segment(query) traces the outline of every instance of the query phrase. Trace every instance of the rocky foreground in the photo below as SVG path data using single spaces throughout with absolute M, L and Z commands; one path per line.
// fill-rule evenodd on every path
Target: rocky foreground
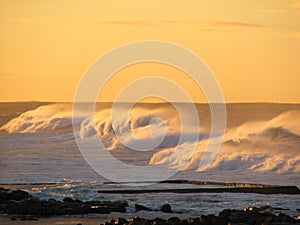
M 0 214 L 7 214 L 24 215 L 47 216 L 72 215 L 79 214 L 92 214 L 90 213 L 107 214 L 113 212 L 126 212 L 126 206 L 128 206 L 128 202 L 118 201 L 82 201 L 77 199 L 73 199 L 69 197 L 64 198 L 62 201 L 56 201 L 55 199 L 41 200 L 38 197 L 30 195 L 29 193 L 21 190 L 13 190 L 5 189 L 0 187 Z
M 0 187 L 0 215 L 5 216 L 10 215 L 12 219 L 18 218 L 23 215 L 22 219 L 36 219 L 43 217 L 66 215 L 87 214 L 107 214 L 114 212 L 126 213 L 126 207 L 129 204 L 125 201 L 83 201 L 67 197 L 61 201 L 57 201 L 53 199 L 43 200 L 31 195 L 27 192 L 20 190 L 13 190 L 5 189 Z M 276 214 L 271 213 L 274 208 L 270 207 L 262 207 L 260 208 L 249 208 L 242 210 L 236 210 L 226 209 L 222 211 L 217 215 L 202 215 L 198 217 L 186 219 L 181 219 L 177 217 L 172 217 L 168 219 L 157 218 L 153 219 L 146 219 L 138 217 L 135 217 L 131 219 L 119 218 L 108 221 L 101 225 L 230 225 L 265 225 L 272 224 L 277 225 L 300 224 L 300 220 L 282 213 Z M 159 211 L 166 213 L 173 213 L 170 204 L 164 204 Z M 136 211 L 154 211 L 154 210 L 143 205 L 135 204 Z

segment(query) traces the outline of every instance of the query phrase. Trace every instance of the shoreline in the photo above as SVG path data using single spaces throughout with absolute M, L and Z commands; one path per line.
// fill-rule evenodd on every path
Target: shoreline
M 192 216 L 185 212 L 173 212 L 171 205 L 167 203 L 163 204 L 159 210 L 149 208 L 143 205 L 135 204 L 136 212 L 132 212 L 128 213 L 126 209 L 128 205 L 128 201 L 83 201 L 67 197 L 60 201 L 57 201 L 53 199 L 41 200 L 38 197 L 30 195 L 27 191 L 6 189 L 0 187 L 0 224 L 7 225 L 22 224 L 31 225 L 70 224 L 93 225 L 97 224 L 110 225 L 224 225 L 233 224 L 254 225 L 273 224 L 279 225 L 300 224 L 300 215 L 293 217 L 281 212 L 286 209 L 278 208 L 274 208 L 270 206 L 252 207 L 241 209 L 225 209 L 214 214 Z M 300 214 L 300 209 L 296 209 L 296 211 Z
M 300 224 L 300 216 L 294 218 L 282 213 L 271 213 L 268 208 L 264 210 L 260 208 L 247 208 L 242 210 L 232 209 L 226 209 L 216 214 L 200 215 L 191 217 L 190 215 L 184 214 L 164 213 L 166 214 L 148 214 L 144 212 L 130 213 L 95 214 L 80 215 L 69 215 L 45 217 L 26 216 L 14 215 L 0 215 L 0 224 L 7 225 L 25 224 L 28 225 L 53 225 L 57 224 L 76 225 L 230 225 L 275 225 L 287 225 Z

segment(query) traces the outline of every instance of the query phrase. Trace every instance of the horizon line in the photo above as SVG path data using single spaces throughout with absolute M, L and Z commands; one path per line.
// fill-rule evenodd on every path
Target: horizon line
M 250 102 L 251 101 L 239 102 L 223 102 L 225 103 L 217 102 L 210 103 L 206 102 L 183 102 L 179 101 L 169 102 L 163 101 L 153 102 L 149 101 L 151 102 L 136 102 L 136 104 L 159 104 L 174 103 L 189 104 L 193 103 L 194 104 L 300 104 L 300 102 L 274 102 L 272 101 L 268 102 L 264 101 L 260 101 L 254 102 L 256 101 Z M 41 101 L 33 100 L 29 100 L 27 101 L 0 101 L 0 103 L 74 103 L 74 101 Z M 111 103 L 115 103 L 112 101 L 98 101 L 95 103 L 102 103 L 106 104 Z M 121 101 L 117 103 L 132 103 L 132 101 Z M 79 102 L 82 103 L 93 103 L 91 102 Z

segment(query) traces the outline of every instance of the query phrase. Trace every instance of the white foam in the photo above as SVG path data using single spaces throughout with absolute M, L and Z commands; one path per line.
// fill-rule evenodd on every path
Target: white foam
M 257 172 L 264 172 L 273 171 L 277 173 L 300 173 L 300 138 L 299 134 L 300 122 L 300 111 L 288 111 L 268 121 L 259 121 L 249 122 L 237 127 L 233 128 L 227 130 L 224 141 L 219 153 L 214 161 L 207 170 L 218 171 L 245 170 Z M 199 140 L 197 149 L 192 155 L 187 146 L 178 146 L 186 149 L 186 155 L 176 154 L 177 148 L 168 148 L 154 154 L 150 161 L 151 164 L 158 164 L 168 162 L 170 166 L 183 170 L 196 170 L 201 171 L 201 160 L 205 160 L 204 151 L 207 144 L 208 140 Z
M 161 150 L 154 154 L 148 163 L 152 164 L 168 164 L 170 168 L 174 168 L 182 170 L 197 170 L 201 171 L 201 161 L 205 160 L 205 154 L 211 154 L 203 151 L 208 143 L 207 135 L 203 135 L 201 139 L 195 141 L 194 136 L 194 132 L 199 132 L 199 128 L 195 128 L 192 121 L 186 121 L 190 128 L 182 134 L 180 118 L 175 111 L 169 108 L 159 107 L 151 110 L 144 107 L 134 107 L 129 115 L 122 113 L 112 122 L 110 109 L 102 110 L 96 113 L 94 118 L 88 118 L 82 113 L 81 117 L 75 118 L 75 122 L 80 126 L 80 131 L 78 135 L 82 138 L 87 138 L 99 136 L 108 150 L 122 149 L 127 147 L 140 148 L 145 147 L 145 142 L 150 147 L 159 147 Z M 225 138 L 219 153 L 214 161 L 208 169 L 216 171 L 245 170 L 257 172 L 263 172 L 274 171 L 277 173 L 300 173 L 300 110 L 285 112 L 270 120 L 266 121 L 250 121 L 237 127 L 231 128 L 226 131 Z M 72 130 L 72 104 L 53 104 L 39 107 L 39 108 L 22 113 L 19 117 L 13 119 L 0 128 L 0 130 L 5 130 L 10 133 L 34 133 L 58 131 L 62 129 Z M 181 144 L 177 145 L 180 134 L 184 137 Z M 196 152 L 192 147 L 197 144 Z M 160 137 L 164 137 L 163 141 Z

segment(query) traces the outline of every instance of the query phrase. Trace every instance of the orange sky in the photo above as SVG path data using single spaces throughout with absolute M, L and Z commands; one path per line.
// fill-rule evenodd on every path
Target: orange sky
M 49 101 L 72 101 L 79 80 L 91 63 L 97 58 L 114 47 L 130 42 L 144 40 L 162 40 L 176 43 L 192 50 L 206 62 L 214 73 L 220 84 L 227 102 L 300 102 L 300 1 L 286 0 L 228 0 L 183 0 L 161 1 L 126 0 L 122 1 L 106 0 L 93 1 L 89 0 L 40 0 L 0 0 L 0 101 L 26 101 L 30 100 Z M 141 77 L 156 74 L 172 80 L 185 88 L 195 101 L 204 101 L 200 90 L 187 75 L 172 67 L 147 63 L 140 65 L 134 65 L 121 71 L 110 81 L 102 92 L 101 99 L 105 101 L 111 101 L 123 85 Z

